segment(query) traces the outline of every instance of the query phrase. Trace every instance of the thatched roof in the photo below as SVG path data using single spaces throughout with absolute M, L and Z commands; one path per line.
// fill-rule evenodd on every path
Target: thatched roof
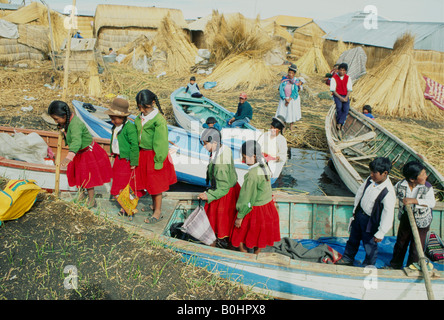
M 299 17 L 284 15 L 278 15 L 264 20 L 270 21 L 274 21 L 279 25 L 285 27 L 291 27 L 298 28 L 314 20 L 310 18 L 300 17 Z
M 101 28 L 108 27 L 119 27 L 123 28 L 127 27 L 150 28 L 156 29 L 160 27 L 161 22 L 166 15 L 169 14 L 172 21 L 178 26 L 183 29 L 188 29 L 188 25 L 185 20 L 182 11 L 177 9 L 173 9 L 152 7 L 142 7 L 119 5 L 97 5 L 95 15 L 94 34 L 96 37 L 99 33 Z

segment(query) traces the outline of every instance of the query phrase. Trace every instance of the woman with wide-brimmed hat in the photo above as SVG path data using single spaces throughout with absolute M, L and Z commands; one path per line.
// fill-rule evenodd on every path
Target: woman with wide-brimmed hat
M 114 159 L 113 166 L 113 180 L 112 187 L 110 192 L 113 196 L 117 197 L 122 189 L 124 189 L 129 183 L 133 190 L 135 190 L 136 181 L 134 176 L 135 174 L 134 170 L 139 162 L 139 151 L 137 130 L 134 124 L 126 118 L 130 115 L 129 108 L 129 102 L 122 98 L 115 98 L 109 108 L 105 113 L 108 114 L 113 124 L 112 130 L 110 151 Z M 124 214 L 124 210 L 120 209 L 120 214 Z
M 297 66 L 292 63 L 288 70 L 288 74 L 282 78 L 279 88 L 280 101 L 275 116 L 281 115 L 285 120 L 285 122 L 290 124 L 290 130 L 293 130 L 294 126 L 294 122 L 301 120 L 301 103 L 299 93 L 301 86 L 300 80 L 295 77 L 297 70 Z

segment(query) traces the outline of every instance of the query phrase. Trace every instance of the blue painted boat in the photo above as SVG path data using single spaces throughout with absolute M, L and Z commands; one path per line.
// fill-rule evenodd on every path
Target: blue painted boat
M 145 217 L 136 215 L 132 221 L 118 216 L 116 208 L 113 213 L 106 207 L 107 217 L 147 237 L 154 237 L 183 256 L 183 260 L 217 273 L 222 277 L 239 282 L 254 291 L 264 293 L 276 298 L 289 299 L 362 300 L 414 300 L 429 299 L 421 272 L 405 268 L 401 270 L 389 270 L 380 268 L 391 259 L 394 240 L 399 221 L 395 219 L 393 228 L 389 231 L 380 246 L 376 268 L 355 266 L 345 266 L 292 259 L 288 256 L 275 252 L 262 252 L 258 255 L 213 247 L 172 238 L 169 230 L 173 224 L 184 221 L 198 204 L 197 193 L 177 192 L 167 192 L 164 197 L 162 213 L 165 219 L 151 226 L 142 222 Z M 282 193 L 275 193 L 274 195 L 280 218 L 281 238 L 286 237 L 298 241 L 308 248 L 324 243 L 330 246 L 338 252 L 342 254 L 348 235 L 348 224 L 353 211 L 354 197 L 292 196 Z M 431 280 L 432 288 L 436 300 L 444 300 L 444 265 L 434 263 Z M 444 213 L 444 203 L 439 202 L 434 209 L 431 230 L 443 237 Z M 356 256 L 356 260 L 364 260 L 365 252 L 361 249 Z
M 222 128 L 226 127 L 227 121 L 233 117 L 234 113 L 227 110 L 227 109 L 206 97 L 198 98 L 191 97 L 191 94 L 185 92 L 186 87 L 180 87 L 171 94 L 170 98 L 175 118 L 178 125 L 187 130 L 194 132 L 199 132 L 203 130 L 202 126 L 208 117 L 214 117 Z M 250 124 L 246 124 L 241 128 L 255 130 L 257 129 Z
M 170 148 L 170 154 L 175 168 L 178 181 L 200 186 L 207 186 L 206 181 L 206 170 L 209 160 L 209 152 L 201 145 L 199 134 L 191 132 L 179 127 L 168 125 Z M 74 99 L 72 102 L 77 115 L 85 124 L 93 136 L 110 139 L 111 135 L 112 124 L 108 116 L 105 112 L 108 108 L 94 105 L 95 112 L 90 112 L 83 107 L 83 102 Z M 261 133 L 259 131 L 236 129 L 224 129 L 222 132 L 223 144 L 231 148 L 238 177 L 238 182 L 242 185 L 244 176 L 248 170 L 248 166 L 242 163 L 240 152 L 240 148 L 243 142 L 249 139 L 254 139 L 256 133 Z M 278 174 L 270 180 L 273 184 L 279 176 Z M 130 115 L 130 120 L 134 120 L 136 116 Z

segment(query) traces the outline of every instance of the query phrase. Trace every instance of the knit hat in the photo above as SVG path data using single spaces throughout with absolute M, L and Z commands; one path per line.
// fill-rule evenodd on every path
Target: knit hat
M 123 117 L 131 115 L 130 114 L 129 109 L 129 105 L 128 101 L 122 98 L 115 98 L 107 111 L 105 111 L 106 114 L 114 116 L 119 116 Z
M 243 92 L 242 92 L 239 97 L 240 98 L 247 99 L 247 94 Z

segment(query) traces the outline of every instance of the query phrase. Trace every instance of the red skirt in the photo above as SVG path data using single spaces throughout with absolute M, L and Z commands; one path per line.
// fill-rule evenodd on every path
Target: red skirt
M 151 195 L 156 195 L 169 190 L 169 186 L 176 183 L 177 179 L 173 163 L 169 154 L 163 163 L 162 169 L 158 170 L 154 170 L 154 158 L 155 152 L 152 150 L 147 150 L 141 149 L 139 156 L 139 164 L 136 168 L 136 184 L 137 196 L 140 197 L 144 195 L 146 191 Z
M 204 208 L 209 220 L 211 226 L 217 237 L 221 239 L 227 237 L 229 237 L 233 228 L 237 213 L 236 207 L 236 203 L 238 199 L 240 191 L 240 186 L 237 182 L 236 185 L 231 188 L 226 195 L 219 199 L 215 200 L 210 203 L 206 203 Z
M 231 238 L 231 242 L 234 247 L 239 247 L 241 242 L 249 248 L 264 248 L 267 246 L 271 246 L 277 241 L 281 240 L 280 234 L 279 215 L 274 201 L 272 201 L 262 206 L 254 206 L 250 212 L 244 217 L 240 228 L 234 227 Z
M 131 176 L 132 172 L 131 167 L 129 160 L 121 158 L 119 156 L 115 156 L 114 163 L 112 169 L 113 175 L 113 179 L 111 191 L 110 190 L 111 195 L 116 196 L 127 186 L 130 181 Z M 131 187 L 134 191 L 134 179 L 131 179 Z
M 112 175 L 112 169 L 107 152 L 99 145 L 95 141 L 89 146 L 79 151 L 68 165 L 67 168 L 67 177 L 69 186 L 75 186 L 78 188 L 83 188 L 87 189 L 102 185 L 111 181 Z

